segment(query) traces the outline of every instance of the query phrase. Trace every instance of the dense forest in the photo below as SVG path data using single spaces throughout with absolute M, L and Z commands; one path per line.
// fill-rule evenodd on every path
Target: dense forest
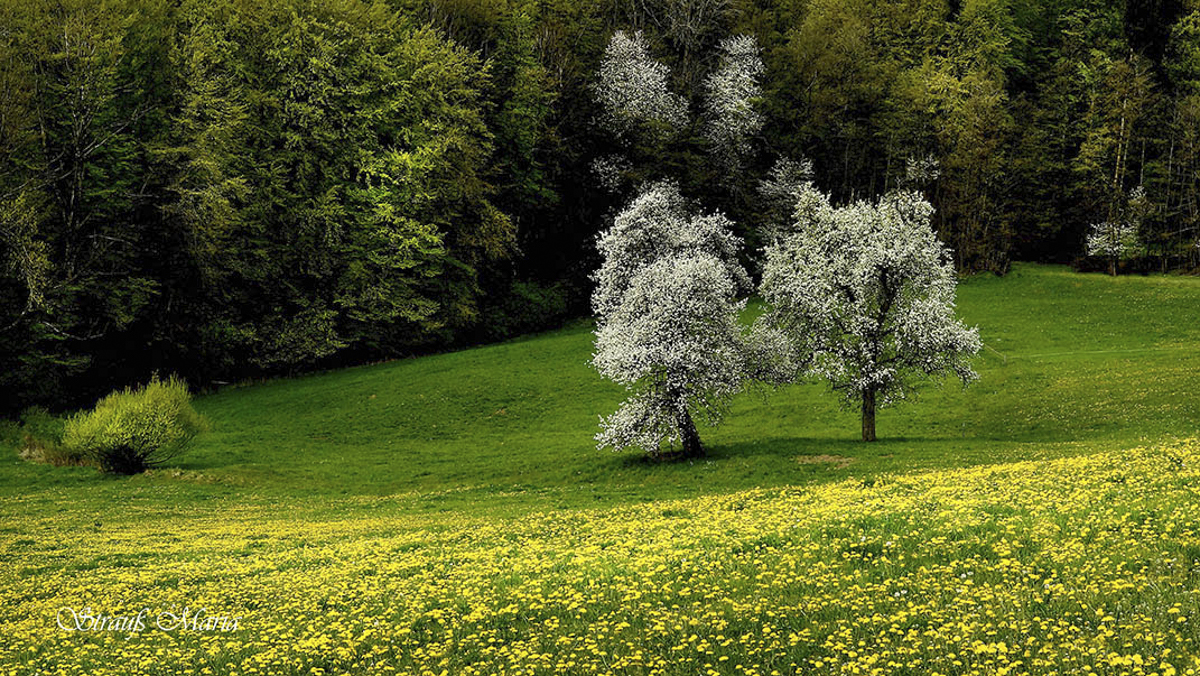
M 1194 269 L 1200 259 L 1200 6 L 1191 0 L 395 0 L 0 0 L 0 410 L 32 404 L 70 406 L 155 372 L 177 372 L 197 384 L 361 362 L 513 335 L 584 313 L 597 260 L 595 238 L 638 185 L 670 176 L 684 193 L 727 215 L 753 255 L 777 207 L 768 187 L 790 158 L 837 202 L 882 194 L 904 178 L 915 158 L 936 160 L 937 174 L 925 190 L 934 207 L 933 224 L 961 272 L 1005 272 L 1013 259 L 1099 264 L 1083 256 L 1089 226 L 1139 211 L 1141 249 L 1122 265 L 1131 270 Z M 607 50 L 643 46 L 660 66 L 679 111 L 670 131 L 606 125 L 598 75 Z M 705 111 L 705 92 L 720 65 L 750 47 L 761 53 L 752 137 L 731 154 Z

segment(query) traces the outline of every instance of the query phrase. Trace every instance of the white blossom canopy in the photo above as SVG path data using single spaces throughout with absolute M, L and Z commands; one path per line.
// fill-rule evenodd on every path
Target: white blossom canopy
M 1148 213 L 1150 204 L 1143 186 L 1138 186 L 1130 193 L 1125 206 L 1122 210 L 1119 218 L 1098 223 L 1092 225 L 1086 239 L 1086 249 L 1089 256 L 1102 256 L 1115 260 L 1126 258 L 1138 250 L 1141 246 L 1140 233 L 1141 224 Z
M 616 136 L 622 137 L 641 129 L 658 138 L 667 137 L 688 124 L 687 102 L 683 97 L 670 91 L 668 83 L 670 72 L 667 66 L 653 59 L 641 31 L 630 34 L 619 30 L 614 33 L 602 58 L 595 90 L 597 101 L 605 109 L 601 122 Z
M 786 156 L 778 159 L 766 177 L 758 183 L 757 192 L 762 201 L 767 218 L 764 235 L 767 241 L 776 240 L 793 231 L 797 218 L 798 200 L 805 200 L 811 203 L 814 196 L 819 197 L 819 193 L 808 189 L 812 187 L 814 174 L 812 162 L 803 156 L 798 160 Z M 799 220 L 807 220 L 806 216 Z
M 737 300 L 735 283 L 723 263 L 710 253 L 684 252 L 659 259 L 635 274 L 620 306 L 597 331 L 594 365 L 601 374 L 632 389 L 632 394 L 615 414 L 604 421 L 597 439 L 601 447 L 638 447 L 655 452 L 663 444 L 678 441 L 680 415 L 698 415 L 712 424 L 719 419 L 725 402 L 741 388 L 744 378 L 744 341 L 738 317 L 746 302 Z
M 949 252 L 930 229 L 931 205 L 916 191 L 891 192 L 876 203 L 861 201 L 837 209 L 831 205 L 828 198 L 810 186 L 798 202 L 796 231 L 768 248 L 761 292 L 772 307 L 769 322 L 789 334 L 812 374 L 826 379 L 851 402 L 868 392 L 880 394 L 880 405 L 902 399 L 919 378 L 952 373 L 968 383 L 976 377 L 967 360 L 981 348 L 977 330 L 965 326 L 954 316 L 955 278 Z
M 1105 221 L 1092 225 L 1087 236 L 1086 247 L 1088 255 L 1106 257 L 1116 259 L 1124 258 L 1137 248 L 1139 240 L 1136 225 L 1127 221 Z
M 592 173 L 601 187 L 610 192 L 617 193 L 627 181 L 629 176 L 633 171 L 633 165 L 625 156 L 615 153 L 597 157 L 591 164 Z
M 762 95 L 760 80 L 765 70 L 756 40 L 752 36 L 740 35 L 724 39 L 720 44 L 720 59 L 718 67 L 704 82 L 706 123 L 704 134 L 715 156 L 729 168 L 737 167 L 752 148 L 752 140 L 763 128 L 764 118 L 754 107 L 756 100 Z
M 593 298 L 593 309 L 600 323 L 607 321 L 621 304 L 633 277 L 640 269 L 661 258 L 684 253 L 707 253 L 720 260 L 739 291 L 750 287 L 749 277 L 738 260 L 738 252 L 743 242 L 731 232 L 732 223 L 722 214 L 695 215 L 673 182 L 664 181 L 648 185 L 615 219 L 613 226 L 598 237 L 597 246 L 603 261 L 600 268 L 593 276 L 597 286 Z
M 694 431 L 694 416 L 713 424 L 719 420 L 728 399 L 741 388 L 749 369 L 747 355 L 759 354 L 748 348 L 748 340 L 738 318 L 746 303 L 739 297 L 750 281 L 736 257 L 741 241 L 730 232 L 730 221 L 720 214 L 695 214 L 673 183 L 665 182 L 649 185 L 615 220 L 611 229 L 601 235 L 597 243 L 604 261 L 594 276 L 597 286 L 592 300 L 597 316 L 596 350 L 592 362 L 602 375 L 629 388 L 630 395 L 617 412 L 603 421 L 597 439 L 599 446 L 617 449 L 637 447 L 652 453 Z

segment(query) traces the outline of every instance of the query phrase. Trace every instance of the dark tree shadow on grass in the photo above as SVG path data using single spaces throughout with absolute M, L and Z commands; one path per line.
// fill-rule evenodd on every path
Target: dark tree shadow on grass
M 871 482 L 884 475 L 898 475 L 1011 462 L 1028 459 L 1025 445 L 1013 440 L 987 440 L 918 436 L 899 436 L 868 443 L 855 439 L 788 437 L 710 443 L 705 457 L 692 459 L 658 458 L 642 454 L 617 456 L 606 463 L 613 476 L 629 482 L 665 485 L 707 493 L 756 488 L 767 488 L 852 479 Z

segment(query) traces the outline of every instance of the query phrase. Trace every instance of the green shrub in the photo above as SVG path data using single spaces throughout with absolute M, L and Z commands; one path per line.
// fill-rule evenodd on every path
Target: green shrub
M 156 377 L 143 388 L 113 392 L 98 403 L 93 411 L 76 414 L 67 421 L 63 437 L 63 446 L 71 452 L 78 453 L 95 463 L 102 471 L 123 474 L 133 474 L 161 464 L 182 452 L 196 435 L 206 428 L 206 421 L 191 406 L 191 398 L 185 383 L 174 377 L 162 382 Z

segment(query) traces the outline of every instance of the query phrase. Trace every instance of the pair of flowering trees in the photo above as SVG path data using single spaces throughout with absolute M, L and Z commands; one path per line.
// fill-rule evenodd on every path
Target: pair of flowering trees
M 627 387 L 630 395 L 617 412 L 603 420 L 598 445 L 615 449 L 635 447 L 657 455 L 680 446 L 685 458 L 704 454 L 695 421 L 718 423 L 731 397 L 752 382 L 779 384 L 814 377 L 826 380 L 848 403 L 861 405 L 863 440 L 875 441 L 875 409 L 901 400 L 924 378 L 953 373 L 967 383 L 976 377 L 967 360 L 981 347 L 977 331 L 964 326 L 954 315 L 955 278 L 948 251 L 930 229 L 931 206 L 916 190 L 896 191 L 872 202 L 862 201 L 838 208 L 810 184 L 794 192 L 794 220 L 766 249 L 760 292 L 769 310 L 748 329 L 739 321 L 751 283 L 737 256 L 741 243 L 730 231 L 730 221 L 720 214 L 701 214 L 683 199 L 675 185 L 663 182 L 645 188 L 598 239 L 603 262 L 595 275 L 596 349 L 592 364 L 605 376 Z
M 630 395 L 615 413 L 603 420 L 597 440 L 601 448 L 639 448 L 656 455 L 677 450 L 687 458 L 704 454 L 696 421 L 717 424 L 733 395 L 750 383 L 780 384 L 816 376 L 829 382 L 848 402 L 861 404 L 864 440 L 875 440 L 875 409 L 903 398 L 923 378 L 954 372 L 967 383 L 975 377 L 967 361 L 979 348 L 978 334 L 954 318 L 955 279 L 948 250 L 931 231 L 932 206 L 915 190 L 894 191 L 880 199 L 836 207 L 813 185 L 811 164 L 783 158 L 758 187 L 765 211 L 774 215 L 759 291 L 770 307 L 750 328 L 740 322 L 747 295 L 755 290 L 740 258 L 742 243 L 723 214 L 701 212 L 670 180 L 647 184 L 597 240 L 602 263 L 595 275 L 596 348 L 592 363 L 601 374 L 627 387 Z M 606 53 L 595 89 L 606 129 L 619 138 L 672 135 L 688 123 L 687 100 L 668 89 L 668 69 L 651 58 L 641 34 L 615 33 Z M 717 69 L 703 82 L 703 136 L 715 158 L 733 171 L 751 151 L 751 141 L 764 122 L 754 107 L 763 67 L 753 38 L 739 36 L 721 41 Z M 927 173 L 929 168 L 914 162 L 911 174 Z
M 617 140 L 627 144 L 641 142 L 651 145 L 679 136 L 692 122 L 687 98 L 670 90 L 670 68 L 651 57 L 646 39 L 641 32 L 615 31 L 602 59 L 594 92 L 603 113 L 598 121 Z M 701 111 L 699 132 L 711 156 L 727 171 L 736 171 L 751 150 L 752 140 L 762 129 L 765 120 L 753 105 L 761 95 L 760 79 L 764 70 L 757 43 L 752 36 L 738 35 L 721 40 L 717 49 L 717 67 L 704 80 L 699 94 Z M 629 160 L 619 154 L 598 158 L 592 167 L 603 184 L 616 188 Z

